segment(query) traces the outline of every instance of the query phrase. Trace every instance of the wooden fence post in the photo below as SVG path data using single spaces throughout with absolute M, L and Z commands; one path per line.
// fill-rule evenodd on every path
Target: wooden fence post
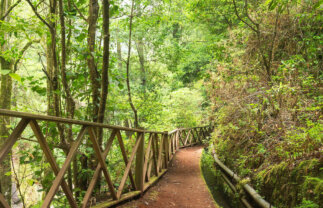
M 169 158 L 169 145 L 168 136 L 168 132 L 164 132 L 163 138 L 164 142 L 163 145 L 164 143 L 164 157 L 165 167 L 167 170 Z
M 179 129 L 176 133 L 176 142 L 177 150 L 179 150 L 180 146 L 179 135 L 180 137 L 179 133 L 180 135 Z
M 175 154 L 176 150 L 175 138 L 175 134 L 172 134 L 171 136 L 172 150 L 171 154 L 173 154 L 171 155 Z
M 135 181 L 137 189 L 143 192 L 144 188 L 144 182 L 143 178 L 144 172 L 143 174 L 144 168 L 144 141 L 145 143 L 144 133 L 139 133 L 138 131 L 137 140 L 137 141 L 140 140 L 138 149 L 136 155 L 135 173 Z
M 165 136 L 167 141 L 168 149 L 168 158 L 167 162 L 169 162 L 171 158 L 172 150 L 172 140 L 171 136 L 169 136 L 167 131 L 165 131 Z

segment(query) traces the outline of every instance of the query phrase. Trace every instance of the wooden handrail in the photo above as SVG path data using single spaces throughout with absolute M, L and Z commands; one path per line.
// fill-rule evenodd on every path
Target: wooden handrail
M 58 117 L 19 112 L 8 110 L 0 109 L 0 116 L 21 118 L 19 122 L 7 139 L 7 142 L 0 149 L 0 162 L 3 161 L 28 125 L 30 126 L 44 155 L 49 163 L 51 168 L 56 176 L 50 188 L 43 201 L 42 208 L 46 208 L 50 206 L 61 186 L 71 207 L 75 208 L 79 206 L 83 208 L 87 207 L 96 183 L 100 183 L 99 178 L 106 181 L 111 198 L 107 201 L 96 206 L 98 207 L 109 207 L 143 193 L 167 171 L 168 165 L 178 149 L 200 143 L 210 132 L 212 128 L 210 126 L 189 128 L 181 128 L 168 132 L 152 131 L 105 124 Z M 85 139 L 90 139 L 92 146 L 94 154 L 98 163 L 92 178 L 87 178 L 90 182 L 84 197 L 82 201 L 77 201 L 74 197 L 73 190 L 71 190 L 72 184 L 68 184 L 65 180 L 64 176 L 78 152 L 79 147 Z M 59 167 L 54 156 L 38 123 L 40 121 L 78 125 L 82 127 L 78 134 L 77 138 L 66 148 L 67 155 L 62 167 Z M 125 166 L 120 185 L 117 190 L 114 186 L 107 165 L 105 161 L 115 139 L 117 139 Z M 131 154 L 127 155 L 122 136 L 121 131 L 132 132 L 137 137 L 135 145 L 132 147 Z M 111 133 L 105 144 L 105 149 L 102 150 L 97 141 L 95 130 L 98 128 L 111 130 Z M 127 193 L 123 190 L 128 176 L 131 183 L 132 191 Z M 0 205 L 6 207 L 10 207 L 1 193 L 0 192 Z M 135 162 L 135 170 L 130 169 Z M 104 178 L 98 177 L 102 171 Z M 144 139 L 146 134 L 148 134 L 148 139 Z
M 156 133 L 160 134 L 165 132 L 152 131 L 149 131 L 141 129 L 131 128 L 113 125 L 106 124 L 93 122 L 88 121 L 84 121 L 59 117 L 44 115 L 34 114 L 30 113 L 20 112 L 2 109 L 0 109 L 0 115 L 4 116 L 22 118 L 37 120 L 54 122 L 59 123 L 82 125 L 83 125 L 95 127 L 111 129 L 115 129 L 133 132 L 152 133 Z

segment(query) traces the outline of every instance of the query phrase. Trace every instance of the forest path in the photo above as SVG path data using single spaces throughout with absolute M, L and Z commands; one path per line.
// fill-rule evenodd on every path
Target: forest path
M 178 151 L 170 164 L 168 172 L 162 177 L 158 183 L 147 191 L 144 196 L 136 200 L 127 203 L 118 207 L 125 208 L 166 208 L 170 207 L 187 208 L 217 208 L 217 207 L 204 181 L 199 164 L 203 148 L 202 146 L 197 146 L 195 147 L 186 148 L 178 150 Z

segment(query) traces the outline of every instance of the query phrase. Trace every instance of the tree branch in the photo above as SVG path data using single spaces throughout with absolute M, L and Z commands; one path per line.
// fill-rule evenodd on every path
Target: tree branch
M 77 11 L 81 17 L 85 22 L 88 22 L 88 20 L 83 14 L 77 6 L 73 0 L 72 2 L 73 6 Z
M 235 13 L 238 18 L 239 19 L 244 23 L 251 29 L 255 32 L 258 33 L 259 33 L 259 30 L 256 29 L 247 22 L 244 20 L 243 19 L 239 14 L 238 10 L 237 9 L 236 1 L 234 0 L 233 1 Z
M 279 12 L 277 8 L 276 18 L 275 23 L 274 32 L 271 45 L 269 52 L 269 64 L 271 67 L 271 64 L 274 59 L 274 48 L 277 35 L 278 25 L 279 16 Z
M 70 145 L 68 144 L 61 144 L 61 143 L 57 145 L 55 144 L 49 144 L 52 146 L 55 148 L 56 148 L 64 150 L 69 151 L 70 147 Z M 32 142 L 37 143 L 39 144 L 40 143 L 36 140 L 31 139 L 22 137 L 20 137 L 20 141 L 21 140 Z
M 137 110 L 134 105 L 132 100 L 130 84 L 129 78 L 130 64 L 131 48 L 132 30 L 134 8 L 134 0 L 132 0 L 131 13 L 130 17 L 129 30 L 129 38 L 128 53 L 126 65 L 126 81 L 128 92 L 128 100 L 131 107 L 133 111 L 134 115 L 134 122 L 135 128 L 138 128 L 139 126 L 137 112 Z
M 250 22 L 256 26 L 257 29 L 259 26 L 259 24 L 254 21 L 250 16 L 248 10 L 248 0 L 245 0 L 245 12 L 247 17 L 250 21 Z
M 24 54 L 33 43 L 36 43 L 41 41 L 39 40 L 32 40 L 34 41 L 29 41 L 23 48 L 20 52 L 19 55 L 14 64 L 14 74 L 18 69 L 18 65 L 22 58 Z
M 41 58 L 41 54 L 39 53 L 38 52 L 39 58 L 39 59 L 43 67 L 42 70 L 43 71 L 50 82 L 52 85 L 53 83 L 53 82 L 51 78 L 45 69 L 46 68 Z
M 30 0 L 26 0 L 27 2 L 30 6 L 37 17 L 50 29 L 53 29 L 51 25 L 44 19 L 43 19 L 37 11 L 37 10 L 33 5 Z
M 11 159 L 12 171 L 13 169 L 14 176 L 16 183 L 19 194 L 23 205 L 23 208 L 26 208 L 25 198 L 21 190 L 21 184 L 19 180 L 18 175 L 15 169 L 13 158 L 14 157 L 10 157 Z
M 2 22 L 10 13 L 22 0 L 19 0 L 9 8 L 1 18 Z

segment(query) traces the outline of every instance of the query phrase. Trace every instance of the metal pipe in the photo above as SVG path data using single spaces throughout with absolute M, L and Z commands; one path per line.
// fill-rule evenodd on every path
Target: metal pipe
M 257 204 L 258 205 L 263 208 L 272 208 L 275 206 L 273 206 L 268 202 L 261 197 L 250 185 L 246 184 L 242 186 L 244 190 Z M 241 181 L 240 177 L 231 170 L 220 161 L 217 156 L 214 150 L 213 151 L 213 156 L 216 163 L 227 176 L 231 176 L 233 180 L 237 183 L 238 183 Z

